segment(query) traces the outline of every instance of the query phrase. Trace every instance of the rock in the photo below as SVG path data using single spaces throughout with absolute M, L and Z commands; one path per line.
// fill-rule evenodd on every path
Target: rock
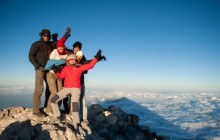
M 128 114 L 127 116 L 127 120 L 128 124 L 135 125 L 139 125 L 139 117 L 136 115 L 132 114 Z
M 118 120 L 116 115 L 110 114 L 112 115 L 107 116 L 106 119 L 107 123 L 109 123 L 111 125 L 115 125 L 117 121 Z
M 31 108 L 16 107 L 12 107 L 4 109 L 0 111 L 0 140 L 16 139 L 29 140 L 29 139 L 44 140 L 52 139 L 53 140 L 76 140 L 80 139 L 91 140 L 137 140 L 151 140 L 155 139 L 162 140 L 169 140 L 169 137 L 163 136 L 157 136 L 157 134 L 153 132 L 146 126 L 139 126 L 139 117 L 134 114 L 128 114 L 121 109 L 114 106 L 110 106 L 105 109 L 101 106 L 96 104 L 90 106 L 88 110 L 88 122 L 82 122 L 78 129 L 76 130 L 69 121 L 69 114 L 62 114 L 61 118 L 63 118 L 61 122 L 53 123 L 51 121 L 52 117 L 47 116 L 43 118 L 35 117 Z

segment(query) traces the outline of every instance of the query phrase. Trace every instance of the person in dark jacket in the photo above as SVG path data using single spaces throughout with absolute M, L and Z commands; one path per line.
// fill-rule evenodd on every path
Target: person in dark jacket
M 44 89 L 43 82 L 44 80 L 46 84 L 45 96 L 45 100 L 44 107 L 47 105 L 48 99 L 50 94 L 48 86 L 46 79 L 46 76 L 47 72 L 44 68 L 49 58 L 51 52 L 53 48 L 52 48 L 50 40 L 51 37 L 50 30 L 46 29 L 43 29 L 39 34 L 41 38 L 40 39 L 40 40 L 33 43 L 30 49 L 29 55 L 29 59 L 35 68 L 35 89 L 33 95 L 33 115 L 40 117 L 44 116 L 45 115 L 40 112 L 41 97 Z

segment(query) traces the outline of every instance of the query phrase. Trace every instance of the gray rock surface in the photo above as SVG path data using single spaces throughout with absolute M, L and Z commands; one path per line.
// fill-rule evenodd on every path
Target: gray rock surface
M 34 116 L 31 108 L 15 107 L 6 108 L 0 111 L 0 140 L 9 140 L 11 139 L 16 140 L 33 140 L 31 139 L 40 140 L 79 140 L 83 139 L 88 140 L 157 140 L 169 140 L 169 137 L 163 136 L 158 136 L 153 132 L 146 126 L 139 126 L 139 117 L 134 114 L 129 114 L 125 113 L 122 109 L 114 106 L 111 106 L 105 109 L 101 106 L 97 104 L 94 104 L 89 107 L 88 112 L 88 122 L 82 122 L 78 129 L 75 129 L 71 123 L 68 119 L 69 118 L 68 114 L 62 114 L 60 122 L 55 123 L 51 121 L 53 118 L 48 116 L 41 118 Z

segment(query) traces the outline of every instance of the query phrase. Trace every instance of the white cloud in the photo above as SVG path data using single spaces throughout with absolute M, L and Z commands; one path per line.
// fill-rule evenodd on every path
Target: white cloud
M 33 94 L 34 88 L 33 86 L 8 86 L 4 87 L 0 87 L 0 94 L 3 95 L 24 95 Z

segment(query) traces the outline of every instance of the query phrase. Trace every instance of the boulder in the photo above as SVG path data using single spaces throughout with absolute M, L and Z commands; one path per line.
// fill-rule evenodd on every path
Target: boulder
M 61 118 L 63 118 L 60 122 L 52 123 L 52 117 L 48 116 L 41 118 L 32 115 L 33 113 L 32 108 L 14 107 L 7 108 L 0 111 L 0 140 L 14 139 L 18 139 L 27 140 L 31 139 L 48 140 L 77 140 L 79 139 L 92 140 L 151 140 L 155 139 L 162 140 L 169 140 L 169 137 L 163 136 L 157 136 L 157 134 L 151 131 L 149 127 L 145 126 L 139 126 L 139 117 L 134 114 L 128 114 L 121 109 L 115 106 L 109 106 L 108 108 L 104 108 L 98 104 L 94 104 L 89 107 L 88 112 L 88 122 L 82 122 L 78 129 L 74 128 L 74 127 L 69 120 L 69 114 L 62 114 Z

